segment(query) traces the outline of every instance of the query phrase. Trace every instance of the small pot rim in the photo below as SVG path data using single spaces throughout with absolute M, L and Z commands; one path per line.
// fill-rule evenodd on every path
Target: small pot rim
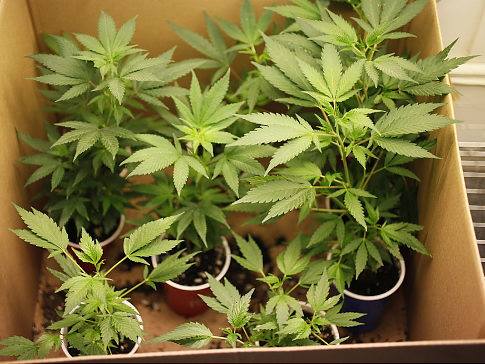
M 104 247 L 116 240 L 120 235 L 125 224 L 126 220 L 125 214 L 121 214 L 120 217 L 118 225 L 115 231 L 106 239 L 100 242 L 99 243 L 101 247 Z M 69 246 L 70 246 L 74 248 L 79 249 L 80 247 L 78 243 L 75 243 L 69 242 Z
M 339 340 L 340 338 L 340 336 L 337 325 L 331 324 L 330 327 L 335 340 Z M 313 310 L 312 310 L 310 305 L 306 302 L 302 301 L 298 301 L 303 310 L 309 313 L 312 313 Z M 334 345 L 340 345 L 340 343 L 338 343 Z
M 63 327 L 60 331 L 61 346 L 62 350 L 66 357 L 72 358 L 72 355 L 68 352 L 67 342 L 64 336 L 67 332 L 67 327 Z M 143 325 L 143 321 L 139 312 L 137 308 L 131 303 L 127 299 L 122 302 L 133 309 L 137 312 L 136 317 L 137 320 L 140 324 L 142 331 L 144 327 Z M 138 337 L 133 348 L 131 349 L 129 353 L 123 354 L 121 355 L 133 355 L 138 349 L 141 343 L 142 339 L 141 337 Z M 70 314 L 74 313 L 81 305 L 77 305 L 76 307 L 72 309 L 69 313 Z
M 220 273 L 214 278 L 219 281 L 224 277 L 228 270 L 231 262 L 231 251 L 227 240 L 225 236 L 221 237 L 223 246 L 226 254 L 225 261 Z M 194 286 L 182 285 L 174 282 L 168 279 L 165 283 L 174 288 L 185 291 L 198 291 L 210 288 L 209 283 Z M 155 267 L 158 265 L 157 256 L 152 256 L 151 258 L 152 266 Z
M 350 291 L 346 289 L 344 291 L 344 295 L 358 300 L 367 301 L 376 301 L 381 300 L 388 297 L 394 293 L 399 289 L 403 282 L 405 277 L 405 273 L 406 269 L 404 259 L 402 258 L 396 259 L 399 263 L 399 268 L 400 274 L 398 280 L 394 286 L 389 290 L 381 294 L 369 296 L 357 294 Z

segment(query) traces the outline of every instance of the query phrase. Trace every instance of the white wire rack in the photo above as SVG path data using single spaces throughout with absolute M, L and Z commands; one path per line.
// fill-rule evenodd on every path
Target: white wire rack
M 460 142 L 459 144 L 462 163 L 469 202 L 470 211 L 473 219 L 479 252 L 481 257 L 482 267 L 485 273 L 485 142 Z

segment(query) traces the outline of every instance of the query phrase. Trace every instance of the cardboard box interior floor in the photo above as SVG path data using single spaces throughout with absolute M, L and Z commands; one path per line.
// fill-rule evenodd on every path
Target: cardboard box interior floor
M 485 290 L 472 223 L 469 212 L 457 147 L 455 127 L 451 126 L 435 134 L 438 139 L 436 153 L 442 159 L 425 161 L 416 165 L 416 171 L 421 178 L 418 202 L 421 224 L 425 226 L 420 237 L 432 253 L 433 259 L 417 256 L 412 257 L 406 284 L 407 324 L 407 342 L 370 343 L 313 348 L 309 347 L 241 350 L 218 350 L 147 352 L 161 349 L 147 346 L 142 354 L 126 360 L 137 361 L 211 361 L 270 361 L 275 362 L 298 361 L 451 361 L 456 360 L 483 361 L 485 355 Z M 21 222 L 11 204 L 12 201 L 28 207 L 28 196 L 23 187 L 28 171 L 17 163 L 19 156 L 29 152 L 16 138 L 17 129 L 40 137 L 45 116 L 42 110 L 42 99 L 34 82 L 26 79 L 35 75 L 34 63 L 24 56 L 37 52 L 41 33 L 82 32 L 91 34 L 95 31 L 98 14 L 104 8 L 119 24 L 138 14 L 135 42 L 155 55 L 177 44 L 176 59 L 194 56 L 193 51 L 179 40 L 168 27 L 167 19 L 197 31 L 203 31 L 203 10 L 214 16 L 237 20 L 240 0 L 125 0 L 121 3 L 115 0 L 29 0 L 0 0 L 0 132 L 0 240 L 3 244 L 0 256 L 0 338 L 15 334 L 31 336 L 34 317 L 41 318 L 36 310 L 41 272 L 41 254 L 15 238 L 7 229 L 21 226 Z M 410 25 L 408 30 L 418 37 L 399 44 L 399 48 L 426 56 L 437 52 L 442 48 L 435 1 L 430 1 L 427 7 Z M 395 319 L 397 331 L 383 334 L 379 341 L 403 339 L 405 331 L 401 321 Z M 388 317 L 393 317 L 402 307 L 402 295 L 396 297 Z M 181 320 L 169 314 L 161 301 L 159 309 L 172 319 L 165 324 L 175 326 Z M 145 318 L 148 330 L 158 330 L 159 315 L 152 320 Z M 212 322 L 213 327 L 218 327 L 219 317 L 207 312 L 203 316 Z M 451 98 L 447 98 L 448 103 L 440 111 L 444 114 L 452 116 Z M 278 1 L 272 0 L 255 0 L 258 9 Z M 144 316 L 149 314 L 140 297 L 140 308 Z M 116 360 L 101 356 L 98 360 Z

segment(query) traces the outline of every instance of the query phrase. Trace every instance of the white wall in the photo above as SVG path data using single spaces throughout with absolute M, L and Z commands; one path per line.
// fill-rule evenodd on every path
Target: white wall
M 485 0 L 442 0 L 438 2 L 438 9 L 444 46 L 458 38 L 460 38 L 450 54 L 454 56 L 479 55 L 465 65 L 452 72 L 452 80 L 454 84 L 463 85 L 481 85 L 485 86 Z

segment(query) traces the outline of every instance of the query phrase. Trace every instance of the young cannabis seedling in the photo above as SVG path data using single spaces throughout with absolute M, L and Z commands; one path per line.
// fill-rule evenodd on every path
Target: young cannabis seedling
M 20 238 L 30 244 L 46 249 L 59 265 L 62 271 L 48 268 L 50 272 L 63 283 L 57 290 L 66 292 L 65 307 L 61 319 L 48 327 L 46 332 L 34 341 L 18 336 L 10 337 L 0 341 L 0 355 L 13 356 L 23 360 L 44 358 L 51 350 L 59 350 L 61 343 L 59 330 L 65 328 L 64 338 L 68 349 L 73 355 L 87 355 L 110 354 L 124 344 L 132 347 L 143 335 L 143 328 L 137 318 L 138 312 L 124 303 L 130 293 L 143 284 L 147 284 L 154 288 L 156 283 L 160 283 L 174 278 L 185 271 L 190 265 L 188 261 L 193 255 L 181 257 L 179 252 L 169 255 L 152 271 L 145 268 L 143 280 L 129 289 L 118 290 L 113 287 L 109 275 L 121 262 L 128 259 L 135 262 L 146 264 L 145 258 L 155 254 L 168 253 L 179 244 L 180 240 L 166 240 L 162 238 L 165 232 L 179 216 L 172 216 L 148 223 L 138 228 L 124 240 L 123 247 L 125 256 L 108 269 L 104 269 L 103 252 L 102 247 L 83 230 L 78 250 L 73 250 L 77 260 L 68 249 L 69 240 L 65 229 L 60 227 L 48 216 L 34 209 L 30 212 L 16 206 L 18 212 L 28 228 L 11 230 Z M 95 273 L 89 274 L 78 264 L 78 260 L 93 266 Z
M 239 184 L 241 175 L 262 175 L 265 171 L 257 159 L 268 154 L 268 148 L 258 146 L 254 147 L 226 147 L 237 138 L 231 128 L 238 118 L 235 114 L 240 109 L 241 103 L 224 103 L 224 99 L 229 87 L 229 71 L 223 77 L 205 90 L 201 88 L 197 77 L 193 74 L 188 98 L 174 98 L 178 116 L 172 115 L 166 119 L 169 126 L 175 130 L 171 138 L 153 134 L 138 134 L 136 138 L 150 147 L 137 150 L 121 164 L 136 164 L 129 176 L 158 173 L 173 165 L 173 182 L 179 198 L 173 196 L 171 205 L 162 207 L 185 213 L 177 225 L 177 237 L 183 236 L 185 232 L 197 232 L 186 239 L 197 246 L 210 248 L 220 242 L 220 235 L 216 235 L 214 230 L 210 229 L 210 225 L 214 225 L 215 230 L 220 230 L 228 227 L 223 209 L 239 195 Z M 167 190 L 166 179 L 160 175 L 156 182 L 160 189 Z
M 208 345 L 212 340 L 222 340 L 232 347 L 268 346 L 269 347 L 324 344 L 338 344 L 346 339 L 324 339 L 324 331 L 331 325 L 348 327 L 358 325 L 356 321 L 363 314 L 350 312 L 340 313 L 340 295 L 329 297 L 330 284 L 325 268 L 325 262 L 310 263 L 310 256 L 301 254 L 301 242 L 299 238 L 290 243 L 287 249 L 278 256 L 277 264 L 284 277 L 264 274 L 262 252 L 252 238 L 246 241 L 237 235 L 237 242 L 243 256 L 235 258 L 242 266 L 261 275 L 259 280 L 268 286 L 270 296 L 266 304 L 261 308 L 259 313 L 250 312 L 250 300 L 254 289 L 242 296 L 226 278 L 224 285 L 209 275 L 209 284 L 214 297 L 201 296 L 205 303 L 214 310 L 226 315 L 230 326 L 222 330 L 222 336 L 214 335 L 211 330 L 204 325 L 196 322 L 185 323 L 170 332 L 154 339 L 159 342 L 170 341 L 183 345 L 198 348 Z M 309 310 L 291 295 L 291 292 L 298 287 L 309 287 L 306 294 Z M 299 275 L 297 283 L 289 289 L 285 283 Z

